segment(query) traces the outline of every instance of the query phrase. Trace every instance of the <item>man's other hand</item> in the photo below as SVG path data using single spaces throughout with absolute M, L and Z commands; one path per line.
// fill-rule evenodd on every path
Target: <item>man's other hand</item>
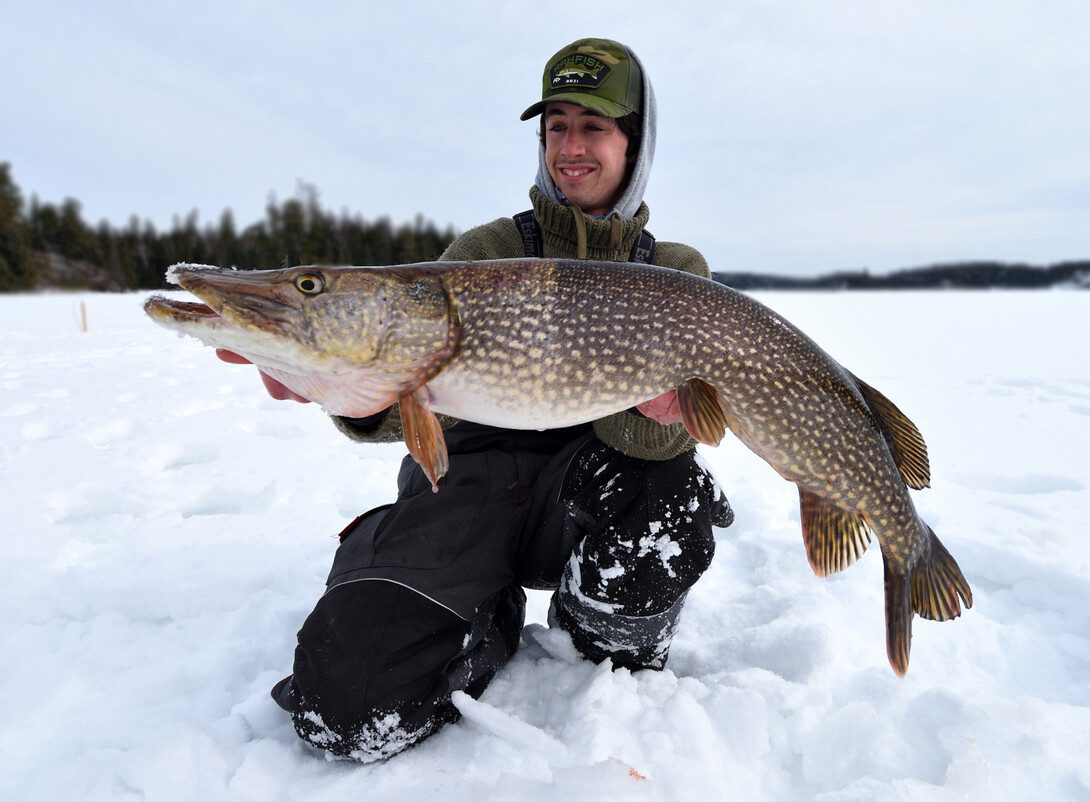
M 672 390 L 649 401 L 637 405 L 637 409 L 645 416 L 654 420 L 664 425 L 668 425 L 681 422 L 682 418 L 679 407 L 676 390 Z
M 270 396 L 277 400 L 293 400 L 299 403 L 311 403 L 311 400 L 294 392 L 283 384 L 259 370 L 259 374 L 266 389 Z M 252 364 L 250 360 L 236 353 L 223 349 L 216 349 L 216 355 L 223 361 L 233 364 Z

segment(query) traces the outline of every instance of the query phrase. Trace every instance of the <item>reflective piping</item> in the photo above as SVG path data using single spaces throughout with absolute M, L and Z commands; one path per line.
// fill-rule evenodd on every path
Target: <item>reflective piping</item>
M 455 610 L 431 596 L 411 586 L 399 581 L 383 577 L 362 577 L 356 579 L 346 580 L 338 583 L 327 589 L 323 595 L 323 598 L 334 590 L 340 587 L 358 582 L 369 581 L 383 581 L 400 586 L 416 593 L 427 599 L 433 603 L 449 611 L 460 619 L 467 622 L 472 620 L 461 615 Z

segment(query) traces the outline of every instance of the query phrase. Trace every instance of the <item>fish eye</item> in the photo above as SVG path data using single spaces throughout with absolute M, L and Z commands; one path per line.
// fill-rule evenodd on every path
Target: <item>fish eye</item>
M 296 279 L 295 284 L 296 288 L 302 293 L 308 295 L 314 295 L 322 292 L 325 287 L 325 283 L 324 279 L 320 274 L 308 272 L 301 275 Z

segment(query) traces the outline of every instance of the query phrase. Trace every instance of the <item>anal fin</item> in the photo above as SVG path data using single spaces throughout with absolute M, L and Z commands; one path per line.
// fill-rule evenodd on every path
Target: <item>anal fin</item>
M 441 425 L 435 413 L 429 408 L 426 386 L 421 386 L 408 395 L 400 397 L 400 411 L 405 442 L 410 453 L 431 481 L 434 493 L 438 491 L 437 482 L 449 469 L 449 458 Z
M 854 563 L 867 549 L 870 539 L 870 533 L 862 514 L 841 509 L 825 499 L 800 487 L 800 510 L 803 536 L 808 559 L 816 575 L 823 577 L 839 572 Z
M 719 400 L 719 393 L 714 387 L 699 379 L 693 378 L 677 388 L 677 398 L 683 424 L 691 436 L 699 442 L 711 446 L 717 446 L 723 437 L 728 425 L 727 419 Z

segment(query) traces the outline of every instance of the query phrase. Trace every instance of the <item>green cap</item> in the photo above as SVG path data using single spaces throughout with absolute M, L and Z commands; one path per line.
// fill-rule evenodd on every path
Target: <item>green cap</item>
M 640 67 L 623 45 L 607 39 L 588 38 L 579 40 L 562 49 L 549 60 L 544 71 L 542 99 L 528 108 L 520 117 L 523 121 L 542 113 L 548 102 L 564 102 L 574 104 L 610 118 L 618 118 L 641 110 L 643 81 Z

